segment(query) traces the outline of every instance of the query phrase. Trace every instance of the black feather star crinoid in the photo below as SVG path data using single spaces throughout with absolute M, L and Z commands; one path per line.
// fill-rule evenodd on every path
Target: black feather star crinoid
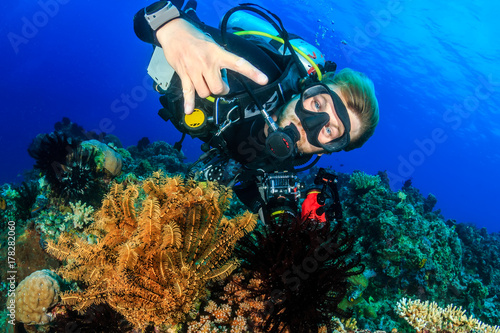
M 68 201 L 82 200 L 89 203 L 97 204 L 101 201 L 104 189 L 104 185 L 102 182 L 103 172 L 98 170 L 95 160 L 96 156 L 96 152 L 86 150 L 81 147 L 81 141 L 72 138 L 64 134 L 53 132 L 54 133 L 39 135 L 33 142 L 28 149 L 29 155 L 36 160 L 35 168 L 39 170 L 44 175 L 46 180 L 54 194 Z
M 348 277 L 362 273 L 364 269 L 359 257 L 353 254 L 354 238 L 348 235 L 341 221 L 320 223 L 311 219 L 304 220 L 284 214 L 280 219 L 272 221 L 265 225 L 260 224 L 248 237 L 242 240 L 235 252 L 242 261 L 242 268 L 254 273 L 252 275 L 262 281 L 257 289 L 251 290 L 253 296 L 265 301 L 265 310 L 262 315 L 264 322 L 263 330 L 267 332 L 318 332 L 318 328 L 329 324 L 333 315 L 346 316 L 337 306 L 346 295 L 348 288 Z

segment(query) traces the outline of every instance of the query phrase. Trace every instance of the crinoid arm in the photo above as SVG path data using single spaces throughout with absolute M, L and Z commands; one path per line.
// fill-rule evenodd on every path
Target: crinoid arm
M 59 271 L 66 279 L 82 281 L 86 287 L 83 291 L 66 293 L 62 297 L 63 303 L 70 305 L 82 312 L 91 305 L 105 302 L 124 317 L 137 328 L 143 329 L 149 325 L 176 325 L 182 322 L 186 315 L 205 294 L 207 281 L 224 279 L 239 265 L 238 260 L 232 257 L 232 252 L 237 241 L 256 226 L 256 215 L 247 213 L 233 219 L 224 218 L 222 214 L 228 203 L 230 192 L 212 183 L 183 182 L 177 177 L 165 177 L 160 171 L 136 186 L 130 183 L 125 186 L 114 183 L 103 201 L 102 207 L 95 213 L 95 222 L 85 231 L 97 236 L 97 242 L 90 244 L 83 240 L 65 235 L 60 238 L 58 243 L 49 243 L 47 251 L 66 263 Z

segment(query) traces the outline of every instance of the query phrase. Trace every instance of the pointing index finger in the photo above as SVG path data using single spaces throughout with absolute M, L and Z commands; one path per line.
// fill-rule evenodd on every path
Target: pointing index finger
M 237 72 L 247 77 L 260 85 L 264 85 L 268 83 L 268 77 L 262 72 L 246 60 L 241 57 L 234 56 L 234 58 L 230 59 L 229 64 L 230 64 L 227 68 Z

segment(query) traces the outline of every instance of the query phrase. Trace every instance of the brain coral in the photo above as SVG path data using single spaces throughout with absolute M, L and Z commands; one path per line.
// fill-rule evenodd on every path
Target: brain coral
M 37 324 L 45 324 L 51 321 L 51 317 L 47 314 L 47 310 L 54 306 L 58 302 L 60 287 L 55 274 L 50 271 L 51 270 L 42 270 L 36 271 L 24 279 L 16 288 L 16 320 L 23 323 L 32 325 Z

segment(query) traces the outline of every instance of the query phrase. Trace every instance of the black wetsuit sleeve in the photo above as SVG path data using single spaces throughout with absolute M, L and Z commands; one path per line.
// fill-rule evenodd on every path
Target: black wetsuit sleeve
M 135 15 L 133 20 L 134 22 L 134 30 L 138 38 L 147 43 L 153 44 L 159 46 L 160 46 L 156 38 L 155 31 L 153 31 L 146 20 L 145 16 L 145 8 L 141 8 Z M 185 0 L 171 0 L 170 2 L 180 11 L 183 4 Z M 169 1 L 159 1 L 155 3 L 166 3 Z M 183 16 L 181 12 L 181 17 Z

